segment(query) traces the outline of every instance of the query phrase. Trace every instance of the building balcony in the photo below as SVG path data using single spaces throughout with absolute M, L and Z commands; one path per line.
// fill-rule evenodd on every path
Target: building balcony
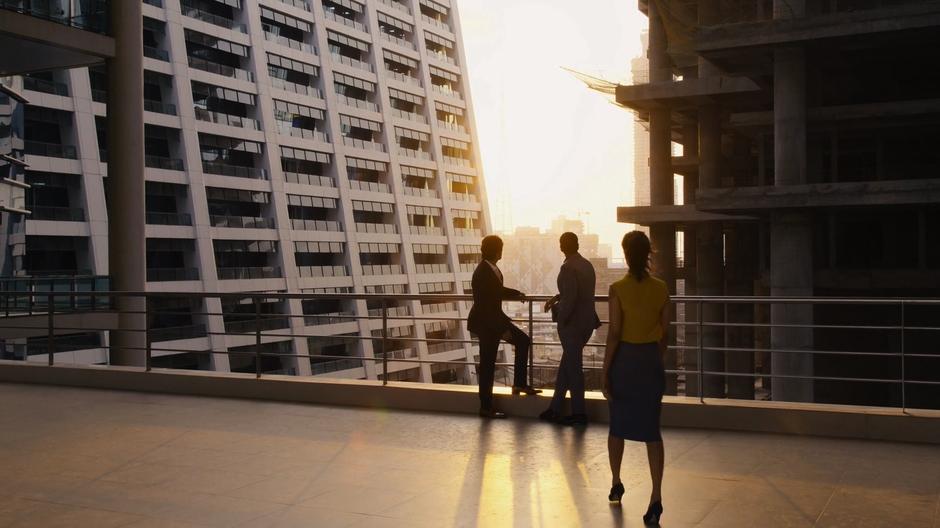
M 180 171 L 184 171 L 184 164 L 182 159 L 165 158 L 160 156 L 146 155 L 145 158 L 145 167 L 167 170 Z
M 465 193 L 457 193 L 451 192 L 449 195 L 452 200 L 458 201 L 462 201 L 474 203 L 479 203 L 479 199 L 476 195 Z
M 443 236 L 444 233 L 442 227 L 415 226 L 409 226 L 410 234 L 420 235 Z
M 264 229 L 275 229 L 275 220 L 271 218 L 221 215 L 210 215 L 210 225 L 214 227 L 227 228 Z
M 362 274 L 367 276 L 390 275 L 402 275 L 404 272 L 401 265 L 362 265 Z
M 0 9 L 9 10 L 76 28 L 103 34 L 107 33 L 109 9 L 108 1 L 99 1 L 97 5 L 91 6 L 68 0 L 0 0 Z
M 65 97 L 69 96 L 68 84 L 49 81 L 32 77 L 23 77 L 23 85 L 24 89 L 53 95 L 57 95 Z
M 183 15 L 188 17 L 221 27 L 242 33 L 247 33 L 246 25 L 234 22 L 234 20 L 205 11 L 196 7 L 187 5 L 184 0 L 181 4 L 181 10 Z
M 318 175 L 285 171 L 284 173 L 285 181 L 290 183 L 326 187 L 335 187 L 335 183 L 333 179 L 327 176 Z
M 431 26 L 448 32 L 453 33 L 451 26 L 447 23 L 430 17 L 426 15 L 422 14 L 421 17 L 422 21 Z
M 433 161 L 433 155 L 429 152 L 399 147 L 398 151 L 399 155 L 412 158 L 420 159 L 424 160 Z
M 403 83 L 415 85 L 421 87 L 421 81 L 417 78 L 413 76 L 401 73 L 386 69 L 386 75 Z
M 145 57 L 146 57 L 165 62 L 169 62 L 169 52 L 158 48 L 147 46 L 143 46 L 143 53 Z
M 249 82 L 254 82 L 254 76 L 252 72 L 245 70 L 224 65 L 213 62 L 197 57 L 189 56 L 188 63 L 190 67 L 196 69 L 219 75 L 226 77 L 233 78 Z
M 305 326 L 317 326 L 339 324 L 355 321 L 356 317 L 354 311 L 336 311 L 338 312 L 333 312 L 309 314 L 304 314 L 304 322 Z
M 280 134 L 312 140 L 327 143 L 331 142 L 327 133 L 317 130 L 290 126 L 292 125 L 287 122 L 278 121 L 278 131 Z
M 84 208 L 70 207 L 40 206 L 33 205 L 28 207 L 30 213 L 29 220 L 63 221 L 74 222 L 84 222 L 86 219 Z
M 199 280 L 199 272 L 198 268 L 151 268 L 147 267 L 146 273 L 148 282 L 161 282 L 184 281 L 194 281 Z
M 350 180 L 349 183 L 351 189 L 381 193 L 388 194 L 392 192 L 389 185 L 382 183 L 364 181 L 354 180 Z
M 77 159 L 77 152 L 75 147 L 70 145 L 65 145 L 54 143 L 50 143 L 27 140 L 24 143 L 24 150 L 27 155 L 31 155 L 69 159 Z
M 357 21 L 341 16 L 330 10 L 326 9 L 324 11 L 324 15 L 326 19 L 337 22 L 362 32 L 368 33 L 368 28 L 363 24 Z
M 462 94 L 449 86 L 445 85 L 438 85 L 432 83 L 431 87 L 432 91 L 460 100 L 463 100 Z
M 332 266 L 326 265 L 328 266 L 297 266 L 299 276 L 303 278 L 310 277 L 345 277 L 349 275 L 346 266 L 338 265 Z
M 258 168 L 232 165 L 209 162 L 202 162 L 203 173 L 237 177 L 264 180 L 268 179 L 266 170 Z
M 445 129 L 463 134 L 469 134 L 465 126 L 456 123 L 452 123 L 439 120 L 437 122 L 438 126 Z
M 356 232 L 359 233 L 393 234 L 397 234 L 397 226 L 393 224 L 365 223 L 363 222 L 356 222 Z
M 361 140 L 356 138 L 352 138 L 343 136 L 343 145 L 365 150 L 369 150 L 379 152 L 386 152 L 385 145 L 381 143 L 370 141 Z
M 367 72 L 373 72 L 374 70 L 371 64 L 367 62 L 349 57 L 336 53 L 332 53 L 331 56 L 333 62 L 343 64 Z
M 393 116 L 401 118 L 407 120 L 420 123 L 427 124 L 428 122 L 427 118 L 424 115 L 416 113 L 403 111 L 396 108 L 391 108 L 391 112 Z
M 405 195 L 412 196 L 424 197 L 429 198 L 438 198 L 439 196 L 438 192 L 434 189 L 430 189 L 414 187 L 405 186 L 403 189 Z
M 321 231 L 334 232 L 343 232 L 342 223 L 337 221 L 304 219 L 291 219 L 291 227 L 295 230 Z
M 460 271 L 464 273 L 473 273 L 478 265 L 475 263 L 461 263 L 459 266 Z
M 383 39 L 387 41 L 395 44 L 401 47 L 412 50 L 417 50 L 416 45 L 412 42 L 389 34 L 384 32 L 380 32 Z
M 411 15 L 411 10 L 405 5 L 395 0 L 379 0 L 379 3 L 393 8 L 408 14 Z
M 222 267 L 216 268 L 219 280 L 248 280 L 259 279 L 278 278 L 282 277 L 281 271 L 280 267 L 268 266 L 262 267 Z
M 416 264 L 415 267 L 416 273 L 421 274 L 433 274 L 450 273 L 450 268 L 448 264 L 440 263 L 438 264 Z
M 319 99 L 323 98 L 322 93 L 318 88 L 303 84 L 296 83 L 275 77 L 271 77 L 270 80 L 272 86 L 285 91 L 318 98 Z
M 453 231 L 455 236 L 459 236 L 470 237 L 478 238 L 482 236 L 482 231 L 479 229 L 457 228 L 454 228 Z
M 144 99 L 144 110 L 147 111 L 169 115 L 177 115 L 177 110 L 176 105 L 147 99 Z
M 204 324 L 192 324 L 192 325 L 152 328 L 150 331 L 151 342 L 156 343 L 190 339 L 203 338 L 208 335 L 207 329 Z
M 349 97 L 342 94 L 336 94 L 337 99 L 343 104 L 352 107 L 367 110 L 373 112 L 379 112 L 379 108 L 377 104 L 369 101 Z
M 152 225 L 185 226 L 192 226 L 192 218 L 190 214 L 186 213 L 148 212 L 146 214 L 146 223 Z
M 268 32 L 264 32 L 265 40 L 287 47 L 313 55 L 317 55 L 317 51 L 315 47 L 305 43 Z
M 278 0 L 282 3 L 301 9 L 305 11 L 311 11 L 310 4 L 305 0 Z
M 194 107 L 195 115 L 197 120 L 252 130 L 260 130 L 260 124 L 258 120 L 250 118 L 210 111 L 204 109 L 199 107 Z
M 463 158 L 450 156 L 443 156 L 443 161 L 447 164 L 459 167 L 472 168 L 473 166 L 471 160 Z

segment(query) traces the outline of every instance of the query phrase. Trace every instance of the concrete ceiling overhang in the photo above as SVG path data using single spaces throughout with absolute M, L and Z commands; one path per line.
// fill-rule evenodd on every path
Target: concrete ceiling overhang
M 647 226 L 664 224 L 675 225 L 697 224 L 707 222 L 738 221 L 756 220 L 751 217 L 708 212 L 698 210 L 693 204 L 681 205 L 617 207 L 617 220 L 621 223 L 632 223 Z
M 8 10 L 0 10 L 0 75 L 22 74 L 46 70 L 77 67 L 101 62 L 115 55 L 115 45 L 112 37 L 68 26 L 51 21 Z
M 736 188 L 700 190 L 696 192 L 696 207 L 703 211 L 715 213 L 755 214 L 771 210 L 825 208 L 895 206 L 933 204 L 940 203 L 940 179 L 922 179 L 918 180 L 899 180 L 814 184 L 783 186 L 740 187 Z
M 623 106 L 640 111 L 663 109 L 693 108 L 709 104 L 720 104 L 723 100 L 738 97 L 742 95 L 761 91 L 761 87 L 751 79 L 743 77 L 716 76 L 705 78 L 694 78 L 681 81 L 633 85 L 619 85 L 615 91 L 616 102 Z
M 695 52 L 729 72 L 758 72 L 767 70 L 771 62 L 773 48 L 794 45 L 822 45 L 835 40 L 861 39 L 870 44 L 874 38 L 912 31 L 929 31 L 940 28 L 940 1 L 931 0 L 920 3 L 881 9 L 872 9 L 803 18 L 771 20 L 698 28 Z

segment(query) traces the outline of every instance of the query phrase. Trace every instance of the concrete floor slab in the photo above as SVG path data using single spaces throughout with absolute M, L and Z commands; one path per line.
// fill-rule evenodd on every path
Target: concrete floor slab
M 598 526 L 638 526 L 650 493 L 644 445 L 628 443 L 621 475 L 627 489 L 622 508 L 611 508 L 605 500 L 609 485 L 605 426 L 598 424 L 581 431 L 555 427 L 525 418 L 487 422 L 471 416 L 153 394 L 33 385 L 0 384 L 0 482 L 5 492 L 0 499 L 0 526 L 179 527 L 287 527 Z M 688 429 L 666 429 L 665 527 L 882 526 L 940 527 L 940 446 Z

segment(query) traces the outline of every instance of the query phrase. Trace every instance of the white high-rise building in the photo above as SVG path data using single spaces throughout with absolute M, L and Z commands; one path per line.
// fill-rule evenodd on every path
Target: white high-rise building
M 147 291 L 262 292 L 464 293 L 478 258 L 480 237 L 490 229 L 457 10 L 453 0 L 144 0 Z M 108 275 L 105 103 L 108 83 L 104 65 L 31 74 L 24 78 L 29 104 L 25 111 L 27 207 L 32 213 L 16 239 L 26 249 L 14 262 L 16 275 Z M 265 337 L 264 352 L 314 356 L 310 359 L 266 356 L 261 371 L 377 379 L 376 362 L 357 359 L 373 357 L 379 342 L 349 338 L 376 336 L 382 321 L 351 318 L 376 314 L 377 305 L 364 301 L 297 300 L 262 303 L 265 331 L 296 337 Z M 254 349 L 255 307 L 238 301 L 166 299 L 153 304 L 153 366 L 255 372 L 254 357 L 227 353 Z M 407 340 L 465 337 L 458 322 L 391 320 L 390 357 L 463 361 L 474 358 L 468 345 Z M 399 363 L 389 379 L 452 381 L 467 376 L 461 368 Z M 407 301 L 391 308 L 392 315 L 466 315 L 462 304 Z M 94 347 L 98 335 L 57 338 L 58 349 L 84 350 L 76 362 L 104 362 L 105 350 Z M 351 359 L 317 359 L 317 355 L 347 356 Z

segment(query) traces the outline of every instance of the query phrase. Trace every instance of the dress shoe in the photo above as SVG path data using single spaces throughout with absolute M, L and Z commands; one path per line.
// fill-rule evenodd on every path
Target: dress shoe
M 529 385 L 527 386 L 513 386 L 512 390 L 512 394 L 515 395 L 523 394 L 528 395 L 536 395 L 542 392 L 542 389 L 537 389 Z
M 504 419 L 508 416 L 505 413 L 492 408 L 490 409 L 479 409 L 479 416 L 489 419 Z
M 539 418 L 540 420 L 553 423 L 559 423 L 561 416 L 552 409 L 550 408 L 540 413 Z
M 574 414 L 564 417 L 560 419 L 560 423 L 564 425 L 571 426 L 582 427 L 587 425 L 588 421 L 587 415 L 582 413 Z

